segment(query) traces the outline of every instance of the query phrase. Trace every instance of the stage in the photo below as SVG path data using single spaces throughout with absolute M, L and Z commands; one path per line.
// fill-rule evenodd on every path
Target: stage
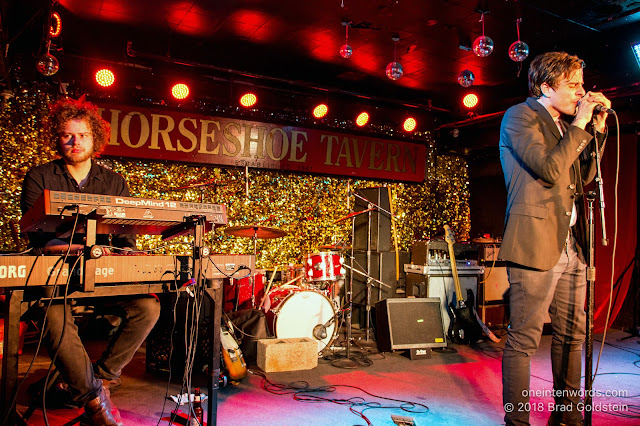
M 362 351 L 354 344 L 350 348 L 359 366 L 350 369 L 338 368 L 331 364 L 332 355 L 319 359 L 317 367 L 310 370 L 263 374 L 255 365 L 249 366 L 251 373 L 237 384 L 229 384 L 219 390 L 217 420 L 218 425 L 318 425 L 347 426 L 368 424 L 357 413 L 361 413 L 374 425 L 393 425 L 392 415 L 410 418 L 418 425 L 502 425 L 501 374 L 501 358 L 504 336 L 498 344 L 487 341 L 474 345 L 450 345 L 445 351 L 433 351 L 430 359 L 410 360 L 403 351 L 380 353 L 376 350 Z M 640 425 L 638 363 L 640 352 L 640 340 L 620 331 L 609 330 L 599 366 L 599 373 L 594 382 L 593 425 Z M 173 402 L 165 399 L 169 378 L 168 374 L 149 374 L 145 367 L 145 349 L 144 345 L 123 372 L 123 386 L 112 393 L 112 400 L 119 409 L 126 425 L 168 425 L 171 411 L 176 408 Z M 532 358 L 531 401 L 532 406 L 531 425 L 546 425 L 552 398 L 548 396 L 552 388 L 549 354 L 551 336 L 544 335 L 539 352 Z M 28 404 L 27 386 L 44 375 L 50 362 L 46 352 L 40 352 L 18 398 L 18 411 L 25 412 Z M 81 424 L 82 409 L 48 409 L 47 413 L 50 425 Z M 36 345 L 32 343 L 26 345 L 20 360 L 20 378 L 24 374 L 32 358 Z M 182 372 L 173 372 L 168 394 L 179 394 Z M 93 357 L 100 354 L 103 343 L 96 340 L 87 344 Z M 29 420 L 29 425 L 45 424 L 39 408 Z M 194 373 L 192 385 L 206 389 L 204 376 Z M 594 355 L 598 355 L 602 335 L 595 335 Z M 354 329 L 353 336 L 357 340 L 362 334 Z

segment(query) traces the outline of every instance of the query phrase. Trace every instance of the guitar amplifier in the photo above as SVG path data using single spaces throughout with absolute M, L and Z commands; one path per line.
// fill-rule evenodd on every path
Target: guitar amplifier
M 443 326 L 442 317 L 440 309 L 440 300 L 436 298 L 415 298 L 409 299 L 396 298 L 392 299 L 386 299 L 376 303 L 376 339 L 379 351 L 386 352 L 396 349 L 405 349 L 441 347 L 446 347 L 445 330 Z

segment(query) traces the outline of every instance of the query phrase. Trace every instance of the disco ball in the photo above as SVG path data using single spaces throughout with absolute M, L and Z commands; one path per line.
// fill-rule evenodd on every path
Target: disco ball
M 492 52 L 494 47 L 494 42 L 490 37 L 482 35 L 478 37 L 474 40 L 472 48 L 475 54 L 479 57 L 485 57 L 489 56 Z
M 402 65 L 398 62 L 393 61 L 395 62 L 390 62 L 386 67 L 386 74 L 389 79 L 393 80 L 397 80 L 402 77 L 403 73 L 403 69 Z
M 351 45 L 345 44 L 341 46 L 340 51 L 340 56 L 346 59 L 351 57 L 353 52 Z
M 508 52 L 509 56 L 513 61 L 518 62 L 522 62 L 528 57 L 529 53 L 529 49 L 528 45 L 524 42 L 519 40 L 512 43 L 509 48 Z
M 52 55 L 48 53 L 44 53 L 39 56 L 36 65 L 37 70 L 44 76 L 51 76 L 57 73 L 59 69 L 59 63 L 57 59 Z
M 475 78 L 475 77 L 472 71 L 468 70 L 464 70 L 459 73 L 458 78 L 458 83 L 463 87 L 467 88 L 473 85 Z

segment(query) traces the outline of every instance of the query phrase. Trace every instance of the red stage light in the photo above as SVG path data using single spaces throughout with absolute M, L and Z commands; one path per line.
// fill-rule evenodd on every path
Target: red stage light
M 464 96 L 463 101 L 464 106 L 470 109 L 473 108 L 478 104 L 479 100 L 478 96 L 472 93 L 471 93 Z
M 315 107 L 313 111 L 313 115 L 314 117 L 319 119 L 325 117 L 328 112 L 328 108 L 326 104 L 320 104 Z
M 186 84 L 180 83 L 178 83 L 173 86 L 171 90 L 173 97 L 179 100 L 182 100 L 189 96 L 189 88 Z
M 368 123 L 369 119 L 369 115 L 367 112 L 363 112 L 359 114 L 356 119 L 356 124 L 360 127 L 364 126 Z
M 114 73 L 110 70 L 105 68 L 98 70 L 95 74 L 95 79 L 97 84 L 103 87 L 109 87 L 113 85 L 115 81 L 115 77 Z
M 240 104 L 244 107 L 250 107 L 254 106 L 257 102 L 257 96 L 253 93 L 245 93 L 240 99 Z
M 417 122 L 414 118 L 410 117 L 409 117 L 404 121 L 403 125 L 403 129 L 407 132 L 411 132 L 414 131 L 417 126 Z
M 61 32 L 61 19 L 60 15 L 56 12 L 53 12 L 51 19 L 51 24 L 49 32 L 49 35 L 54 38 L 59 36 Z

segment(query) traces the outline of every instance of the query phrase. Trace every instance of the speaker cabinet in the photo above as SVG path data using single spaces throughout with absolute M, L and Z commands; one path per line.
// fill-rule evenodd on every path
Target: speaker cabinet
M 373 210 L 356 216 L 354 222 L 354 241 L 353 246 L 355 250 L 368 250 L 382 252 L 386 252 L 391 250 L 391 219 L 388 213 L 381 211 L 376 207 L 372 206 Z M 366 188 L 358 189 L 356 193 L 370 202 L 375 204 L 385 210 L 390 212 L 389 191 L 388 187 L 379 187 L 375 188 Z M 358 212 L 370 208 L 368 202 L 355 196 L 355 206 L 354 211 Z M 371 233 L 371 247 L 368 247 L 368 243 L 369 229 Z M 371 218 L 371 226 L 369 227 L 369 214 Z
M 407 295 L 418 297 L 437 298 L 441 301 L 441 309 L 444 326 L 447 331 L 450 323 L 449 305 L 456 301 L 454 279 L 449 275 L 445 275 L 437 273 L 425 275 L 412 273 L 407 273 Z M 466 275 L 462 272 L 458 270 L 460 285 L 463 297 L 466 301 L 468 289 L 472 290 L 474 297 L 474 306 L 478 305 L 477 300 L 478 274 Z
M 446 342 L 440 307 L 440 300 L 436 298 L 402 299 L 398 298 L 382 300 L 376 304 L 376 316 L 377 322 L 376 336 L 378 348 L 382 353 L 397 349 L 428 348 L 437 347 L 446 347 Z

